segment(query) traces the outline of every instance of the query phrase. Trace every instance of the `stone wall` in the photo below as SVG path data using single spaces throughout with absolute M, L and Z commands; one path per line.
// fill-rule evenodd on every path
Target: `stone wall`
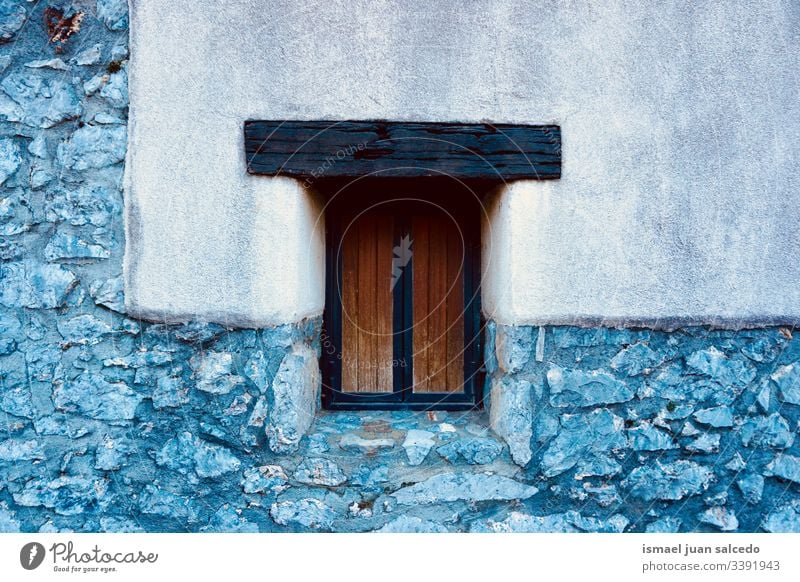
M 671 531 L 719 530 L 726 531 L 781 531 L 800 528 L 800 448 L 795 441 L 800 424 L 800 342 L 787 327 L 734 332 L 690 327 L 672 332 L 632 329 L 506 326 L 490 323 L 487 328 L 488 389 L 493 428 L 507 440 L 514 460 L 526 466 L 526 475 L 545 492 L 549 502 L 595 516 L 618 512 L 626 518 L 628 531 Z M 495 528 L 518 527 L 518 517 L 495 523 Z
M 695 328 L 673 331 L 487 326 L 488 413 L 315 413 L 318 399 L 319 318 L 256 331 L 195 322 L 171 325 L 136 320 L 125 315 L 121 275 L 124 242 L 121 189 L 127 118 L 127 5 L 119 0 L 38 3 L 0 0 L 0 527 L 0 531 L 660 531 L 676 530 L 800 531 L 800 455 L 796 442 L 800 396 L 800 344 L 789 329 L 774 328 L 734 333 Z

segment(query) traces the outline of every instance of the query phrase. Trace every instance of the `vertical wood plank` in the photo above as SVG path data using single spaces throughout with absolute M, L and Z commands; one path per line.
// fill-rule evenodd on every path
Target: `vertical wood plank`
M 343 233 L 337 252 L 341 253 L 342 269 L 342 280 L 338 281 L 342 299 L 341 325 L 342 341 L 341 351 L 342 357 L 342 378 L 341 387 L 343 392 L 354 392 L 359 390 L 358 309 L 359 291 L 358 278 L 359 242 L 358 229 L 351 224 L 349 215 L 345 214 L 341 218 L 340 227 Z
M 448 217 L 437 211 L 432 217 L 429 234 L 428 295 L 428 352 L 429 380 L 427 391 L 432 392 L 445 392 L 447 387 L 447 307 L 446 296 L 448 287 L 447 274 L 447 229 L 450 221 Z
M 377 378 L 375 362 L 375 346 L 376 317 L 375 306 L 376 258 L 375 221 L 364 212 L 357 220 L 359 236 L 358 285 L 359 289 L 358 312 L 358 324 L 359 392 L 371 392 L 376 390 L 377 384 Z
M 427 390 L 428 382 L 428 290 L 428 282 L 429 262 L 428 258 L 429 246 L 429 221 L 427 216 L 417 215 L 412 218 L 412 233 L 414 253 L 413 257 L 412 274 L 413 279 L 412 308 L 413 313 L 412 322 L 412 340 L 413 392 L 423 392 Z
M 376 389 L 380 392 L 392 392 L 393 388 L 394 353 L 393 348 L 393 307 L 392 270 L 394 242 L 393 221 L 392 217 L 387 211 L 381 211 L 376 214 L 376 279 L 374 283 L 375 307 L 375 341 Z
M 463 262 L 465 254 L 464 243 L 461 234 L 456 226 L 451 223 L 447 236 L 447 283 L 449 291 L 447 298 L 447 392 L 462 392 L 464 379 L 464 273 Z

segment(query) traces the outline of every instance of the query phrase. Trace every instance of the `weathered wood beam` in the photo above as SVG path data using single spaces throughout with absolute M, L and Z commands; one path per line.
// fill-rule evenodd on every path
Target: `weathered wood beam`
M 512 180 L 517 179 L 556 179 L 560 177 L 561 163 L 561 138 L 559 125 L 474 124 L 372 121 L 272 121 L 250 120 L 245 122 L 244 131 L 247 171 L 252 174 L 274 176 L 280 175 L 306 179 L 356 177 L 362 176 L 397 177 L 450 176 L 462 179 Z

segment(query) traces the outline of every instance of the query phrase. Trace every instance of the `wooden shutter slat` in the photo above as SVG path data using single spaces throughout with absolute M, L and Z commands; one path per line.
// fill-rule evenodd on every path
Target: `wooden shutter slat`
M 359 286 L 358 282 L 359 246 L 359 230 L 351 226 L 347 228 L 350 221 L 349 215 L 342 215 L 340 226 L 344 235 L 336 252 L 341 253 L 342 269 L 342 279 L 339 283 L 342 300 L 342 311 L 341 315 L 342 323 L 342 392 L 359 392 L 359 383 L 358 314 Z
M 452 226 L 447 233 L 447 283 L 448 287 L 447 304 L 447 392 L 463 392 L 464 370 L 464 318 L 463 314 L 464 306 L 464 271 L 463 267 L 464 255 L 464 242 L 460 231 Z
M 428 331 L 428 284 L 426 277 L 429 270 L 429 219 L 426 215 L 413 216 L 412 222 L 413 254 L 412 265 L 412 285 L 413 289 L 412 298 L 412 346 L 413 390 L 417 392 L 426 391 L 428 384 L 429 364 L 427 346 L 429 342 Z

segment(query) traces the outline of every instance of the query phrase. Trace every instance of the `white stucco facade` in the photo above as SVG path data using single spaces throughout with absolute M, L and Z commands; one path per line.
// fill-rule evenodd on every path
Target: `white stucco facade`
M 374 119 L 561 124 L 563 144 L 562 180 L 518 183 L 496 190 L 483 229 L 484 262 L 483 301 L 485 314 L 503 323 L 640 323 L 657 326 L 680 322 L 752 325 L 800 320 L 800 239 L 794 235 L 800 220 L 800 85 L 800 8 L 789 2 L 673 2 L 650 5 L 639 2 L 374 2 L 358 1 L 294 2 L 131 0 L 131 105 L 126 200 L 126 299 L 131 313 L 155 319 L 203 319 L 250 327 L 286 322 L 321 312 L 324 301 L 323 243 L 320 201 L 294 181 L 246 175 L 241 126 L 245 119 Z

